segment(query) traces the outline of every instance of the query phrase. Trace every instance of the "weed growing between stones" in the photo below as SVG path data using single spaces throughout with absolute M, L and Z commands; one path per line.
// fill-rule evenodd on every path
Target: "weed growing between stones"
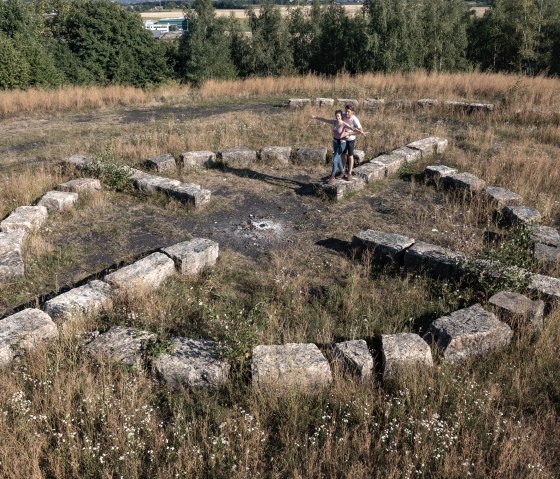
M 106 149 L 105 151 L 98 153 L 94 156 L 94 161 L 86 168 L 86 173 L 100 179 L 107 187 L 116 191 L 124 191 L 130 189 L 129 179 L 131 174 L 127 167 L 117 164 L 112 149 Z

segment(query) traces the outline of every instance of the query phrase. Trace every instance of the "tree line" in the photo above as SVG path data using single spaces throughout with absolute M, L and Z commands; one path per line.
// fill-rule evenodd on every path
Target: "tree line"
M 2 0 L 0 4 L 0 89 L 39 87 L 55 87 L 67 84 L 87 85 L 126 84 L 144 87 L 176 79 L 196 85 L 210 78 L 225 79 L 313 72 L 319 74 L 410 71 L 421 69 L 437 72 L 453 72 L 474 70 L 556 75 L 560 74 L 560 0 L 494 0 L 492 7 L 482 18 L 475 18 L 462 0 L 367 0 L 360 13 L 352 16 L 336 3 L 322 5 L 316 2 L 309 9 L 293 8 L 287 17 L 282 16 L 277 6 L 267 3 L 261 6 L 260 15 L 248 9 L 246 25 L 234 18 L 218 18 L 210 0 L 197 0 L 185 12 L 190 28 L 178 42 L 158 42 L 144 29 L 139 15 L 125 10 L 109 0 L 37 0 L 30 2 L 19 0 Z

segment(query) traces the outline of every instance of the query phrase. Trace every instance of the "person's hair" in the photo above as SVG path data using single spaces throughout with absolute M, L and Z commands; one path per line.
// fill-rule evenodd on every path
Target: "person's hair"
M 343 114 L 342 110 L 338 109 L 340 110 L 336 110 L 335 113 L 335 119 L 338 113 L 339 114 L 342 116 L 343 116 Z
M 345 109 L 350 110 L 354 112 L 354 106 L 351 104 L 346 104 L 345 107 Z

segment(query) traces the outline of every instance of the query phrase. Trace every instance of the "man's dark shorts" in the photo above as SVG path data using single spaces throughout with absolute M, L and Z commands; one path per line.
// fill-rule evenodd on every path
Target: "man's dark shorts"
M 346 147 L 344 151 L 343 152 L 350 156 L 354 156 L 354 152 L 355 140 L 347 140 L 346 143 Z

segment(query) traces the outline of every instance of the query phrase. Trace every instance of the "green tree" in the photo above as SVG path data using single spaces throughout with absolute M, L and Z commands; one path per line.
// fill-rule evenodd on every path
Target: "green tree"
M 214 9 L 210 0 L 195 0 L 194 8 L 185 10 L 185 15 L 189 23 L 189 31 L 181 39 L 178 50 L 177 59 L 177 67 L 180 78 L 197 86 L 206 80 L 212 78 L 231 79 L 236 77 L 237 73 L 230 54 L 231 34 L 228 28 L 232 20 L 228 19 L 220 19 L 216 17 Z
M 12 39 L 0 31 L 0 89 L 7 89 L 26 88 L 29 83 L 29 64 L 19 51 L 14 47 Z

